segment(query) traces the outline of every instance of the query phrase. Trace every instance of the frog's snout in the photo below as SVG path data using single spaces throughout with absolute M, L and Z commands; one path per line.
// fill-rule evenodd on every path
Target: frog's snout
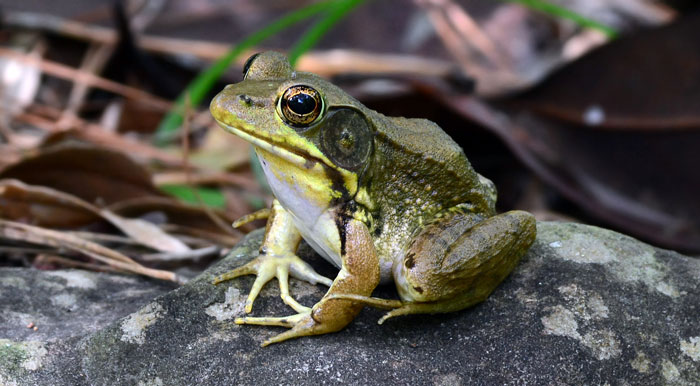
M 218 109 L 221 107 L 222 101 L 221 102 L 222 97 L 222 93 L 220 92 L 211 100 L 210 105 L 210 111 L 214 116 L 214 117 L 218 119 Z

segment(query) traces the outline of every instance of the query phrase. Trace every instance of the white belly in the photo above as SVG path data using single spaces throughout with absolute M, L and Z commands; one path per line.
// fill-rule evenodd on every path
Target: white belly
M 261 165 L 272 192 L 285 209 L 293 213 L 299 220 L 307 224 L 314 224 L 321 214 L 327 208 L 322 208 L 316 203 L 309 200 L 308 195 L 304 188 L 295 180 L 294 176 L 287 176 L 281 171 L 271 169 L 269 163 L 259 156 L 258 156 Z
M 284 176 L 281 171 L 271 169 L 269 163 L 259 156 L 260 162 L 271 190 L 279 202 L 291 215 L 298 230 L 306 242 L 318 253 L 328 261 L 340 268 L 342 264 L 340 253 L 340 239 L 332 210 L 310 200 L 308 193 L 305 188 L 296 182 L 293 176 Z
M 306 224 L 293 215 L 294 222 L 305 241 L 319 254 L 338 268 L 342 268 L 342 263 L 340 251 L 340 239 L 336 225 L 333 216 L 328 211 L 323 213 L 310 228 Z

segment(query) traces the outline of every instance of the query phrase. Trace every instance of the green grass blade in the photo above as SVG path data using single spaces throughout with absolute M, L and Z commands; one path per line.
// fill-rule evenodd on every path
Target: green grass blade
M 618 33 L 615 29 L 591 19 L 589 19 L 566 8 L 541 0 L 501 0 L 505 1 L 523 4 L 523 5 L 536 10 L 550 14 L 554 16 L 571 20 L 582 26 L 598 30 L 605 34 L 609 38 L 613 39 L 617 37 Z
M 183 116 L 185 95 L 189 94 L 191 105 L 198 105 L 207 93 L 235 59 L 244 51 L 260 43 L 266 39 L 293 25 L 309 18 L 325 10 L 334 5 L 336 1 L 324 1 L 315 3 L 287 14 L 276 21 L 249 35 L 234 47 L 223 57 L 218 60 L 207 70 L 198 75 L 178 98 L 173 108 L 160 123 L 155 136 L 155 144 L 164 145 L 172 137 L 172 132 L 182 124 Z
M 204 188 L 200 187 L 196 188 L 197 195 L 190 186 L 184 185 L 163 185 L 159 188 L 165 192 L 180 199 L 185 202 L 198 205 L 200 204 L 199 197 L 205 205 L 215 208 L 225 208 L 225 198 L 223 194 L 220 190 L 211 188 Z
M 365 2 L 365 0 L 338 0 L 328 7 L 326 15 L 316 23 L 301 37 L 290 51 L 288 57 L 293 68 L 299 57 L 312 48 L 330 29 L 355 8 Z

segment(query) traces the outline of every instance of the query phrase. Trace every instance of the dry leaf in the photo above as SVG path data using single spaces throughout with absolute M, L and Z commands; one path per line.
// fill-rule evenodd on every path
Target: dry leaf
M 109 248 L 103 246 L 70 234 L 10 221 L 0 219 L 0 236 L 7 239 L 60 248 L 76 251 L 91 257 L 112 267 L 123 271 L 135 273 L 159 279 L 177 282 L 182 282 L 182 279 L 172 272 L 144 267 L 127 256 Z
M 28 185 L 16 180 L 6 179 L 8 180 L 0 180 L 0 216 L 12 219 L 21 219 L 34 223 L 47 224 L 55 224 L 60 221 L 64 225 L 66 216 L 73 222 L 80 219 L 100 217 L 111 223 L 123 232 L 141 244 L 162 252 L 169 252 L 182 253 L 191 249 L 179 240 L 169 235 L 152 223 L 138 219 L 128 219 L 113 213 L 106 209 L 100 209 L 74 196 L 46 187 Z
M 116 151 L 83 144 L 60 144 L 41 150 L 38 154 L 28 157 L 0 172 L 0 178 L 10 178 L 19 180 L 28 184 L 45 186 L 73 195 L 91 203 L 109 204 L 133 198 L 148 196 L 166 196 L 152 184 L 150 173 L 144 168 L 122 153 Z

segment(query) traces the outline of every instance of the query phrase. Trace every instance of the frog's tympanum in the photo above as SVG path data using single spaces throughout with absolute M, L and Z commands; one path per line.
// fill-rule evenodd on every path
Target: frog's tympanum
M 258 256 L 249 263 L 215 279 L 215 283 L 250 274 L 258 275 L 244 305 L 248 314 L 261 288 L 274 277 L 278 279 L 282 300 L 297 313 L 291 317 L 238 317 L 235 323 L 283 326 L 290 329 L 266 341 L 264 345 L 297 337 L 335 332 L 348 325 L 365 305 L 391 310 L 379 322 L 400 315 L 457 311 L 483 301 L 512 270 L 534 241 L 536 233 L 535 220 L 531 214 L 519 210 L 497 215 L 495 209 L 496 191 L 492 182 L 474 171 L 460 147 L 434 123 L 428 120 L 387 117 L 367 108 L 337 87 L 314 74 L 294 71 L 282 53 L 266 52 L 251 57 L 246 64 L 244 81 L 228 86 L 213 99 L 210 109 L 219 126 L 253 144 L 275 199 L 271 209 L 242 218 L 238 223 L 268 216 L 266 231 Z M 298 303 L 289 293 L 288 276 L 330 286 L 324 297 L 310 308 Z M 321 276 L 295 254 L 302 238 L 322 256 L 340 269 L 334 281 Z M 374 298 L 370 296 L 378 284 L 394 280 L 400 300 Z

